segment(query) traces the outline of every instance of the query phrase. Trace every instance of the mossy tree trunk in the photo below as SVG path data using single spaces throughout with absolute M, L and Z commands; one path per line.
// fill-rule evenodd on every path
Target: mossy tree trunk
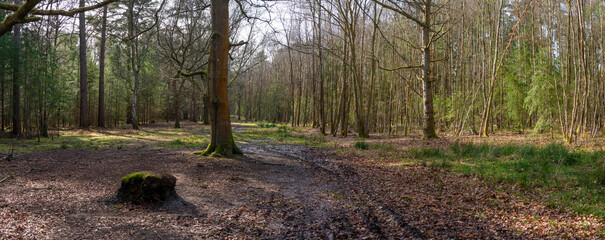
M 211 129 L 211 140 L 209 145 L 202 155 L 208 155 L 215 154 L 225 156 L 229 156 L 243 153 L 237 147 L 234 142 L 231 128 L 228 95 L 228 71 L 229 29 L 229 0 L 211 0 L 212 33 L 211 40 L 211 46 L 208 64 L 208 92 L 210 100 L 209 110 Z

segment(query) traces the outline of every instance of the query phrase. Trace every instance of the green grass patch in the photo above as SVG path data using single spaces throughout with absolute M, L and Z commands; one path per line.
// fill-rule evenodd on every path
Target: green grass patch
M 208 137 L 204 136 L 198 136 L 192 135 L 194 136 L 183 137 L 185 138 L 179 138 L 172 141 L 167 144 L 164 144 L 164 146 L 175 148 L 189 147 L 192 148 L 205 148 L 209 144 L 209 140 Z
M 115 148 L 119 149 L 125 146 L 148 146 L 171 147 L 178 147 L 182 146 L 189 147 L 203 147 L 206 142 L 207 137 L 203 136 L 195 136 L 198 134 L 203 134 L 205 130 L 197 130 L 192 133 L 191 130 L 179 129 L 160 129 L 133 131 L 117 128 L 112 130 L 95 131 L 93 130 L 89 131 L 71 130 L 59 132 L 60 136 L 55 136 L 51 138 L 29 139 L 0 139 L 0 153 L 7 153 L 13 152 L 20 153 L 25 153 L 43 151 L 66 149 L 90 149 L 94 150 L 108 148 Z
M 529 192 L 538 193 L 542 201 L 551 206 L 562 208 L 570 207 L 581 214 L 593 214 L 600 217 L 605 217 L 605 151 L 571 151 L 562 144 L 552 144 L 542 147 L 527 145 L 517 145 L 511 144 L 502 146 L 485 144 L 478 145 L 472 144 L 453 144 L 449 149 L 427 148 L 409 150 L 409 157 L 417 161 L 426 163 L 460 172 L 477 175 L 489 181 L 517 186 Z
M 354 145 L 355 148 L 358 149 L 365 150 L 369 148 L 369 144 L 365 143 L 367 142 L 361 141 L 357 141 Z
M 378 150 L 391 152 L 396 150 L 396 147 L 392 145 L 388 144 L 377 143 L 373 145 L 372 144 L 372 148 Z

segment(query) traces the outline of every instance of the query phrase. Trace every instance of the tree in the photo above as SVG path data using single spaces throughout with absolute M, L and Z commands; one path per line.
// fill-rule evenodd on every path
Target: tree
M 384 3 L 379 0 L 373 0 L 378 4 L 399 14 L 404 17 L 413 21 L 422 28 L 422 46 L 419 47 L 422 52 L 422 62 L 421 66 L 422 72 L 421 76 L 422 80 L 423 117 L 422 127 L 423 131 L 423 139 L 429 139 L 438 137 L 435 130 L 435 124 L 433 96 L 434 95 L 432 83 L 431 64 L 433 61 L 431 58 L 431 49 L 433 42 L 437 40 L 442 33 L 434 31 L 431 27 L 432 25 L 432 14 L 431 9 L 433 0 L 424 0 L 404 1 L 400 0 L 396 1 L 390 1 L 393 5 Z M 420 20 L 404 9 L 405 4 L 402 3 L 407 3 L 418 10 L 423 13 L 423 21 Z M 392 2 L 399 2 L 402 4 L 395 4 Z M 401 67 L 403 68 L 410 68 L 409 67 Z
M 182 95 L 187 83 L 194 86 L 199 92 L 206 92 L 201 85 L 205 85 L 204 81 L 195 81 L 195 75 L 201 75 L 202 80 L 205 76 L 205 71 L 201 71 L 206 65 L 205 61 L 208 54 L 208 50 L 209 40 L 206 40 L 210 34 L 209 27 L 203 21 L 207 19 L 202 11 L 210 6 L 202 2 L 194 1 L 179 0 L 173 8 L 169 10 L 168 16 L 162 20 L 168 23 L 158 24 L 157 38 L 159 54 L 163 57 L 163 62 L 175 75 L 167 78 L 166 78 L 174 96 L 173 112 L 175 119 L 175 128 L 180 128 Z M 199 11 L 183 11 L 187 7 L 191 7 L 194 6 Z
M 101 31 L 100 49 L 99 58 L 99 90 L 98 113 L 98 127 L 105 127 L 105 83 L 104 85 L 105 79 L 105 59 L 106 43 L 107 21 L 107 13 L 108 9 L 107 5 L 103 7 L 103 11 Z
M 3 2 L 0 2 L 0 9 L 9 10 L 14 12 L 6 17 L 0 24 L 0 37 L 11 30 L 16 24 L 28 23 L 41 20 L 40 16 L 55 16 L 59 15 L 72 17 L 79 13 L 96 9 L 104 6 L 110 3 L 119 1 L 121 0 L 107 0 L 94 5 L 85 7 L 82 5 L 78 8 L 70 10 L 42 10 L 34 8 L 42 1 L 40 0 L 27 0 L 24 4 L 20 5 L 16 4 L 11 4 Z M 37 15 L 29 18 L 28 15 Z
M 79 37 L 80 45 L 79 49 L 80 83 L 80 127 L 85 128 L 89 127 L 88 100 L 88 90 L 87 63 L 87 59 L 86 32 L 86 23 L 85 12 L 81 12 L 79 18 Z M 84 7 L 85 0 L 80 0 L 80 7 Z
M 21 53 L 21 29 L 19 25 L 15 25 L 13 29 L 13 43 L 15 48 L 14 53 L 12 60 L 13 74 L 12 111 L 12 135 L 19 137 L 21 134 L 21 126 L 20 103 L 20 75 Z
M 208 91 L 210 99 L 210 108 L 211 140 L 206 150 L 202 152 L 202 155 L 215 155 L 229 156 L 243 153 L 235 144 L 232 133 L 230 118 L 228 91 L 227 87 L 228 83 L 229 37 L 229 0 L 211 0 L 211 14 L 212 30 L 209 59 L 208 64 Z
M 131 117 L 132 125 L 133 129 L 138 130 L 137 107 L 137 100 L 139 89 L 139 82 L 140 64 L 137 63 L 138 55 L 138 42 L 137 33 L 135 33 L 135 23 L 136 19 L 134 8 L 135 0 L 130 0 L 128 3 L 128 33 L 129 49 L 131 68 L 133 74 L 134 82 L 134 87 L 132 92 L 131 109 Z

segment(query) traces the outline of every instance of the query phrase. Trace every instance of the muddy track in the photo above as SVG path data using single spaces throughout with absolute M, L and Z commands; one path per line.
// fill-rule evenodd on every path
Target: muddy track
M 346 238 L 400 239 L 455 238 L 462 235 L 464 231 L 482 231 L 481 235 L 499 239 L 527 239 L 528 237 L 514 233 L 509 229 L 473 218 L 469 218 L 458 216 L 445 216 L 449 218 L 453 218 L 458 221 L 460 225 L 452 225 L 440 228 L 436 226 L 417 226 L 416 219 L 405 214 L 413 209 L 403 209 L 385 202 L 378 192 L 374 190 L 375 185 L 368 181 L 367 176 L 360 176 L 354 167 L 325 159 L 316 153 L 326 150 L 294 145 L 264 145 L 251 147 L 273 154 L 280 155 L 284 158 L 298 161 L 317 172 L 319 178 L 326 179 L 339 191 L 347 195 L 341 197 L 346 208 L 339 206 L 333 206 L 339 210 L 332 212 L 332 225 L 339 226 L 346 226 L 338 231 L 347 234 Z M 429 237 L 424 233 L 428 231 L 440 231 Z M 325 238 L 332 239 L 335 235 L 326 234 Z
M 383 228 L 387 227 L 396 230 L 399 237 L 404 236 L 419 239 L 427 238 L 422 232 L 406 223 L 401 216 L 380 201 L 374 198 L 372 193 L 372 189 L 359 180 L 357 173 L 351 168 L 347 166 L 334 163 L 316 156 L 312 153 L 321 150 L 297 145 L 263 145 L 261 148 L 265 151 L 281 155 L 287 158 L 300 161 L 314 169 L 321 172 L 333 181 L 340 184 L 340 189 L 345 192 L 350 192 L 349 200 L 363 204 L 352 210 L 353 214 L 360 217 L 371 235 L 380 239 L 391 239 L 396 237 L 387 232 Z M 350 222 L 345 214 L 334 218 L 335 221 L 341 221 L 341 223 L 332 222 L 337 225 L 351 226 Z M 396 224 L 391 224 L 391 226 L 384 226 L 383 223 L 394 219 Z M 380 217 L 386 215 L 393 219 L 380 219 Z M 355 238 L 363 236 L 350 235 Z M 375 214 L 376 210 L 382 214 Z

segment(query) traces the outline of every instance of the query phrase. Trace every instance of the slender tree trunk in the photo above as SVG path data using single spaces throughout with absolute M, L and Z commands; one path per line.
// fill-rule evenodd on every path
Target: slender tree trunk
M 237 148 L 233 139 L 230 118 L 228 92 L 228 69 L 229 31 L 229 0 L 211 0 L 211 8 L 212 30 L 210 49 L 210 54 L 208 60 L 208 91 L 211 103 L 210 111 L 211 135 L 210 143 L 205 151 L 201 155 L 209 155 L 214 154 L 226 156 L 230 156 L 233 154 L 242 154 L 241 150 Z
M 241 120 L 241 100 L 243 96 L 241 93 L 241 89 L 240 91 L 240 95 L 238 99 L 238 107 L 237 112 L 238 120 Z
M 377 65 L 377 57 L 375 53 L 376 35 L 377 31 L 378 23 L 376 23 L 373 28 L 372 34 L 371 45 L 371 54 L 370 59 L 371 57 L 370 70 L 370 85 L 369 92 L 368 106 L 366 114 L 366 131 L 370 131 L 369 123 L 372 122 L 373 116 L 372 118 L 372 113 L 374 109 L 375 93 L 375 84 Z M 377 22 L 379 18 L 377 15 L 377 5 L 378 4 L 374 3 L 374 17 Z
M 4 67 L 5 67 L 3 59 L 0 59 L 0 92 L 0 105 L 1 111 L 0 122 L 1 120 L 0 132 L 4 133 L 5 127 L 5 78 L 5 74 Z
M 128 32 L 130 44 L 130 53 L 131 67 L 133 72 L 134 82 L 134 87 L 132 95 L 131 108 L 131 117 L 132 125 L 133 129 L 138 130 L 137 105 L 137 100 L 139 88 L 139 68 L 137 63 L 138 49 L 137 39 L 135 36 L 135 27 L 134 4 L 134 0 L 130 0 L 128 10 L 129 21 L 128 24 Z
M 319 107 L 320 127 L 320 131 L 322 135 L 326 135 L 326 125 L 324 89 L 324 69 L 322 43 L 322 28 L 321 30 L 322 24 L 321 25 L 322 12 L 321 7 L 317 7 L 318 13 L 317 28 L 317 32 L 318 38 L 317 38 L 319 65 L 319 80 L 320 78 L 319 87 Z M 322 1 L 317 0 L 317 4 L 320 5 Z
M 105 97 L 104 93 L 105 89 L 104 81 L 105 65 L 106 37 L 107 21 L 107 14 L 108 8 L 106 4 L 103 9 L 103 13 L 101 33 L 100 51 L 99 58 L 99 89 L 98 112 L 98 127 L 105 127 L 105 103 L 104 99 Z
M 89 119 L 88 96 L 87 71 L 87 64 L 86 27 L 86 23 L 85 12 L 81 12 L 79 16 L 79 37 L 80 45 L 79 49 L 80 79 L 80 128 L 89 128 Z M 80 7 L 85 7 L 85 0 L 80 0 Z
M 424 20 L 425 27 L 423 27 L 423 53 L 422 57 L 423 63 L 422 69 L 423 87 L 423 111 L 424 115 L 423 120 L 423 139 L 438 138 L 435 129 L 434 111 L 433 102 L 433 92 L 431 78 L 431 42 L 429 25 L 431 26 L 431 0 L 428 0 L 425 5 Z
M 20 137 L 21 133 L 21 125 L 20 102 L 20 73 L 21 51 L 21 29 L 20 25 L 15 25 L 13 29 L 13 43 L 15 47 L 15 53 L 13 57 L 13 77 L 12 110 L 12 135 L 15 136 Z
M 180 108 L 180 100 L 178 96 L 176 95 L 175 94 L 174 112 L 175 121 L 174 128 L 180 128 L 181 113 Z
M 493 57 L 489 89 L 487 100 L 483 114 L 482 123 L 480 133 L 482 137 L 488 137 L 488 130 L 492 106 L 493 102 L 494 90 L 497 72 L 497 63 L 499 55 L 500 28 L 504 3 L 504 0 L 502 0 L 500 3 L 499 13 L 497 23 L 495 37 L 495 44 L 494 48 L 495 52 Z

